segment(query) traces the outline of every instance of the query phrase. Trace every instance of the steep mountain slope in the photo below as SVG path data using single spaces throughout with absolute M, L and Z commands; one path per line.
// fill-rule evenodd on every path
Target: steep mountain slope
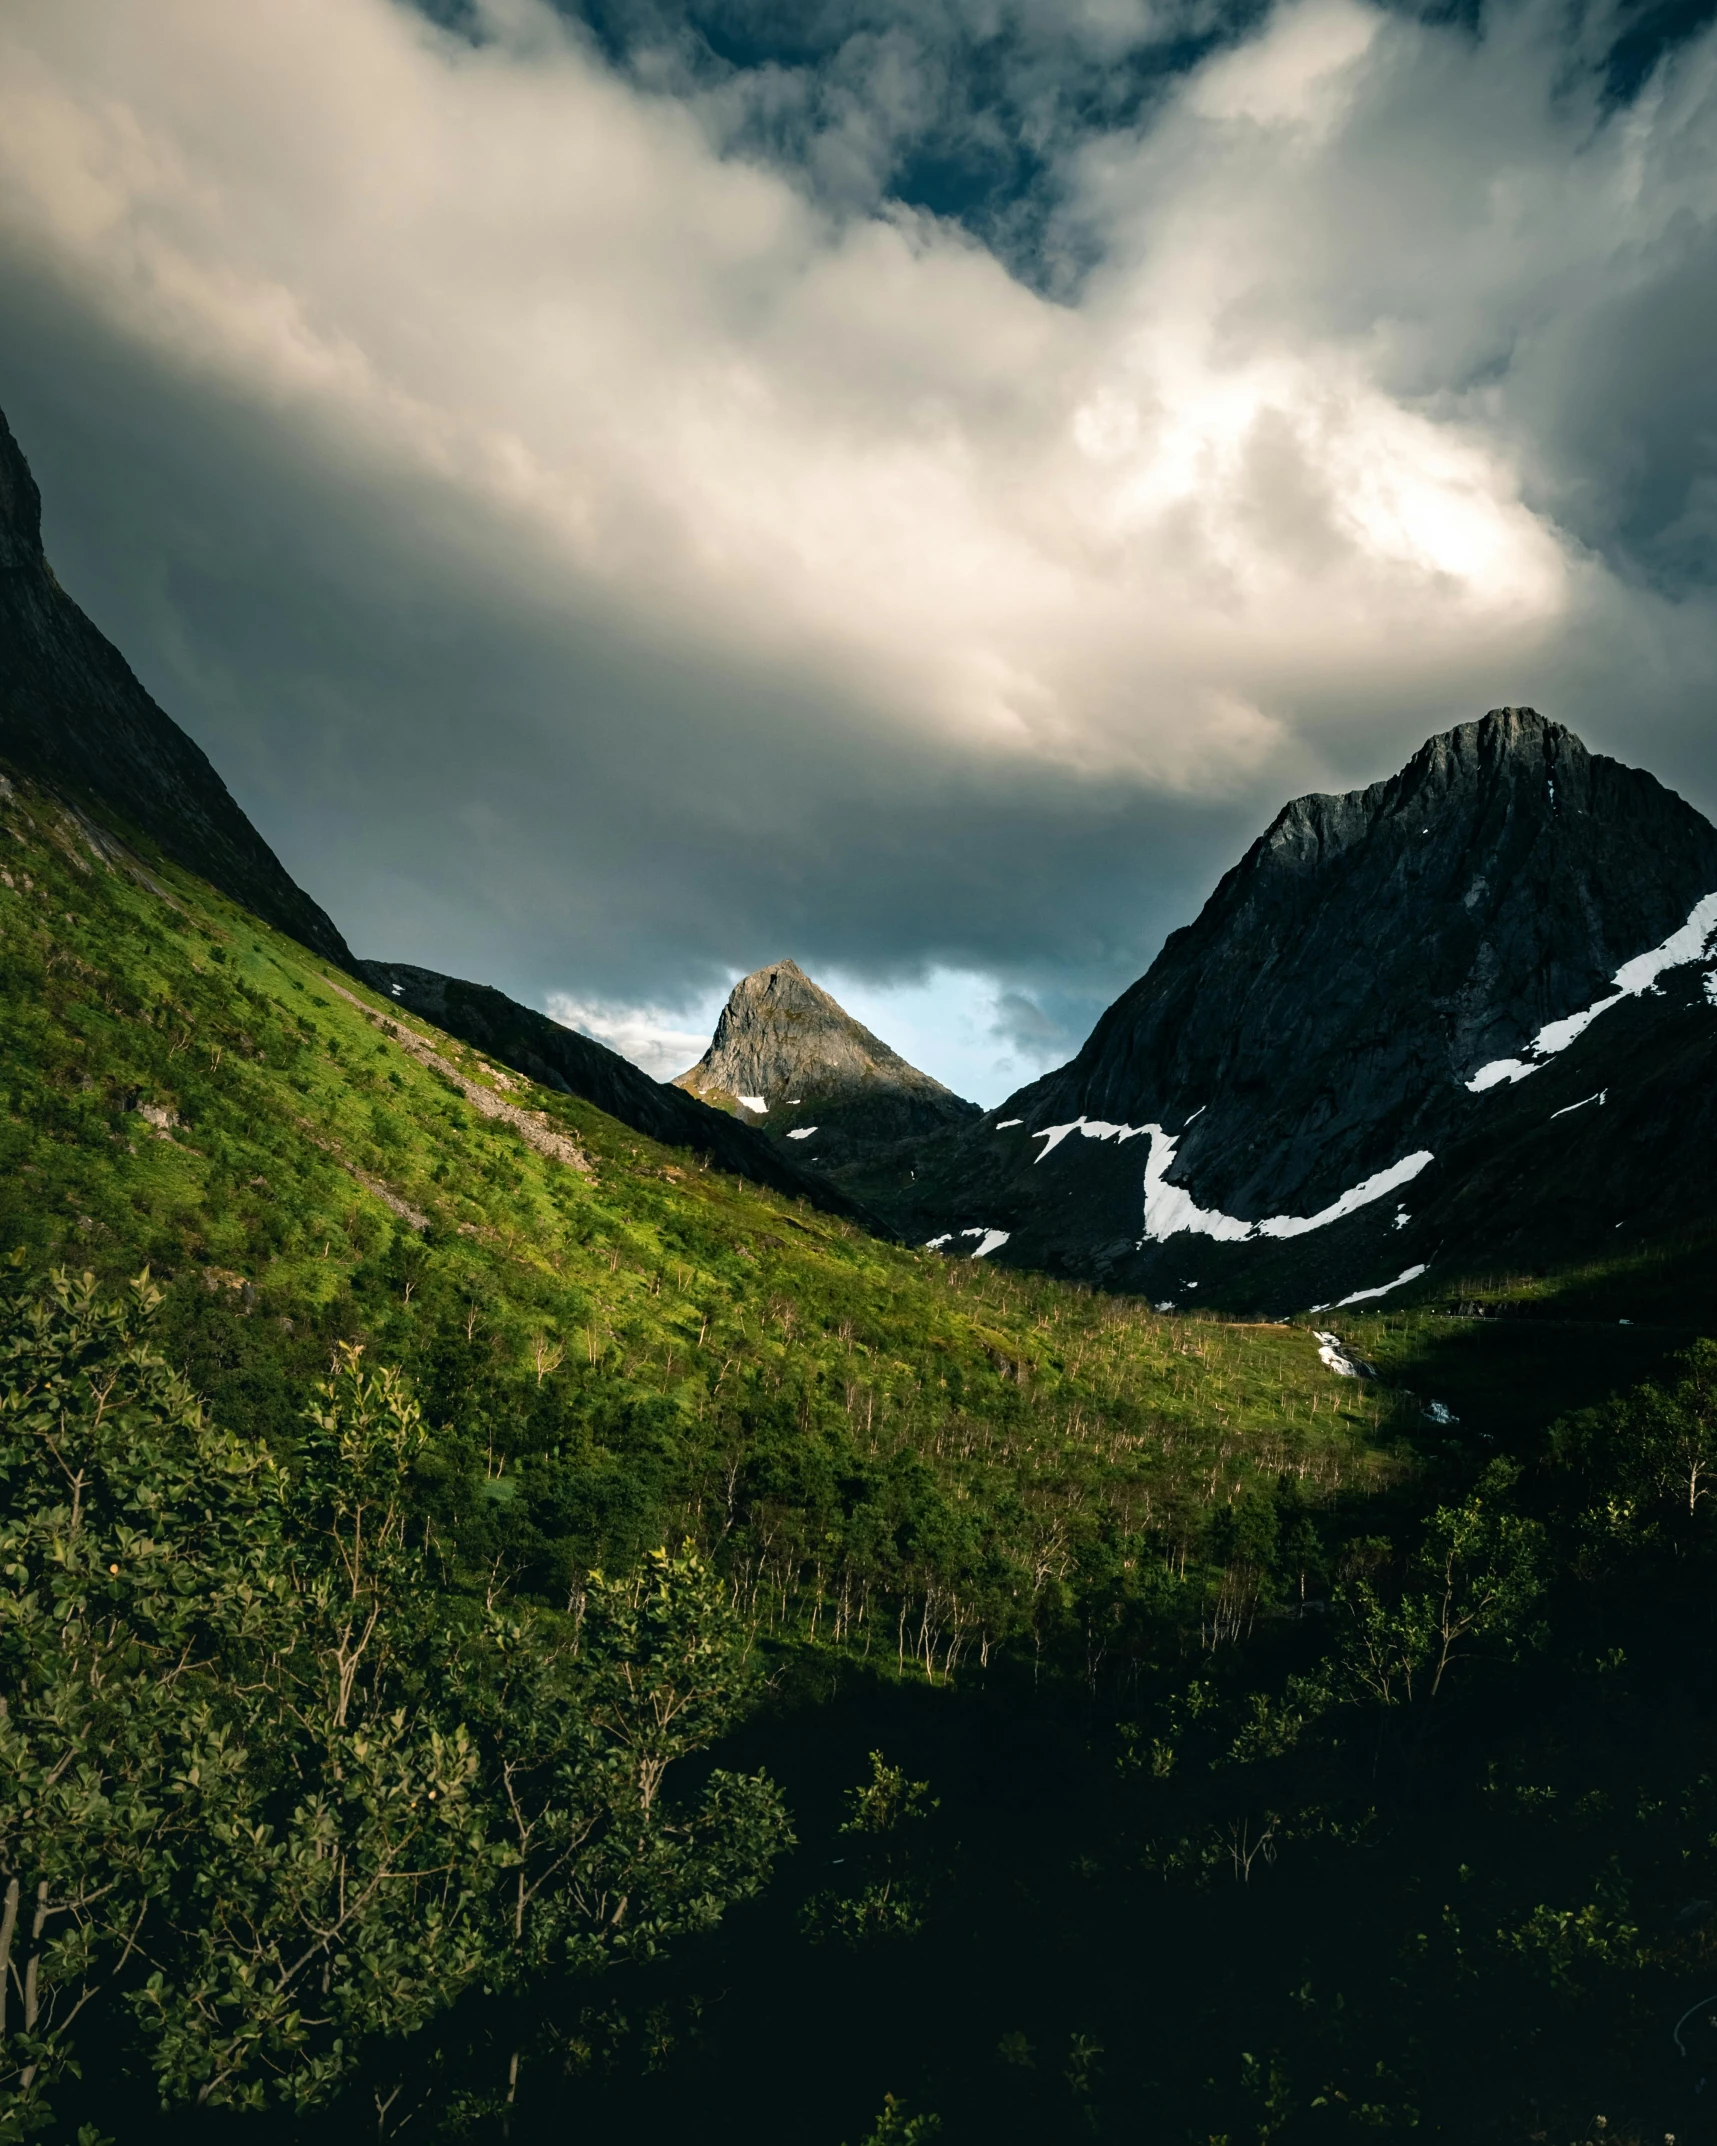
M 717 1166 L 792 1197 L 802 1197 L 828 1212 L 850 1215 L 885 1233 L 887 1225 L 863 1212 L 845 1193 L 748 1125 L 670 1085 L 653 1080 L 615 1052 L 488 987 L 462 981 L 411 965 L 367 960 L 357 965 L 364 978 L 386 997 L 547 1088 L 583 1098 L 651 1139 L 697 1151 Z
M 0 414 L 0 759 L 45 781 L 68 804 L 115 815 L 174 859 L 258 915 L 344 967 L 352 964 L 344 940 L 327 915 L 295 884 L 237 805 L 205 755 L 152 700 L 118 653 L 60 587 L 42 551 L 39 492 L 17 443 Z
M 1573 734 L 1527 709 L 1503 709 L 1430 741 L 1398 776 L 1356 794 L 1295 800 L 1220 884 L 1195 924 L 1172 936 L 1147 975 L 1110 1009 L 1073 1063 L 1023 1089 L 921 1172 L 918 1217 L 935 1231 L 978 1231 L 1009 1260 L 1095 1275 L 1177 1300 L 1194 1287 L 1230 1302 L 1287 1306 L 1337 1298 L 1452 1259 L 1566 1256 L 1620 1226 L 1671 1226 L 1698 1213 L 1717 1143 L 1711 1100 L 1717 1029 L 1699 966 L 1717 919 L 1717 830 L 1649 775 L 1588 752 Z
M 844 1166 L 871 1162 L 895 1148 L 976 1120 L 980 1110 L 914 1067 L 860 1024 L 789 959 L 755 971 L 734 986 L 705 1056 L 674 1085 L 729 1112 L 743 1113 L 780 1142 L 794 1142 L 820 1170 L 840 1175 Z
M 1358 1488 L 1380 1473 L 1377 1400 L 1331 1374 L 1305 1331 L 1198 1330 L 1045 1280 L 956 1267 L 700 1163 L 561 1092 L 517 1077 L 170 867 L 138 878 L 112 844 L 83 844 L 49 797 L 19 781 L 0 797 L 0 1261 L 89 1267 L 114 1282 L 148 1264 L 168 1290 L 171 1346 L 226 1425 L 285 1440 L 336 1339 L 358 1340 L 414 1378 L 441 1442 L 423 1493 L 460 1553 L 560 1602 L 594 1563 L 615 1570 L 662 1542 L 705 1541 L 762 1623 L 863 1641 L 882 1620 L 943 1670 L 970 1644 L 1001 1644 L 1088 1545 L 1139 1531 L 1178 1562 L 1195 1618 L 1203 1584 L 1198 1546 L 1232 1498 L 1292 1465 L 1311 1496 Z

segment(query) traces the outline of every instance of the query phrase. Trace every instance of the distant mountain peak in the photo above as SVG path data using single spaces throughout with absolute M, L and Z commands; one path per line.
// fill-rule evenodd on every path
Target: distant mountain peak
M 674 1083 L 699 1098 L 745 1113 L 782 1137 L 808 1141 L 817 1133 L 817 1160 L 829 1161 L 836 1151 L 849 1160 L 854 1149 L 939 1131 L 978 1116 L 978 1109 L 911 1064 L 856 1020 L 789 958 L 753 971 L 733 987 L 706 1054 Z

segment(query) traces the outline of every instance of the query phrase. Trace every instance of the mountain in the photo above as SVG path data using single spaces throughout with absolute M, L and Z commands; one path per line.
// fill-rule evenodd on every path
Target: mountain
M 241 905 L 345 968 L 353 959 L 333 921 L 291 878 L 241 810 L 205 755 L 153 701 L 119 654 L 58 584 L 42 548 L 40 494 L 23 455 L 0 414 L 0 758 L 41 781 L 69 807 L 118 820 Z
M 888 1175 L 890 1157 L 913 1152 L 922 1140 L 976 1121 L 981 1111 L 914 1067 L 854 1019 L 790 959 L 754 971 L 733 987 L 705 1056 L 674 1085 L 726 1111 L 743 1114 L 780 1143 L 797 1143 L 807 1162 L 836 1177 Z
M 585 1099 L 648 1138 L 702 1153 L 716 1166 L 886 1233 L 886 1226 L 828 1180 L 750 1126 L 672 1085 L 655 1081 L 614 1051 L 491 988 L 407 964 L 367 960 L 357 963 L 358 971 L 379 993 L 546 1088 Z
M 1564 1256 L 1627 1227 L 1672 1226 L 1699 1213 L 1716 1151 L 1717 1020 L 1699 963 L 1717 925 L 1717 828 L 1648 774 L 1591 753 L 1570 731 L 1527 708 L 1503 708 L 1430 740 L 1398 775 L 1364 790 L 1291 802 L 1140 980 L 1108 1010 L 1074 1061 L 1023 1089 L 921 1169 L 913 1220 L 956 1250 L 981 1241 L 1008 1261 L 1095 1277 L 1165 1299 L 1287 1308 L 1397 1286 L 1450 1260 Z

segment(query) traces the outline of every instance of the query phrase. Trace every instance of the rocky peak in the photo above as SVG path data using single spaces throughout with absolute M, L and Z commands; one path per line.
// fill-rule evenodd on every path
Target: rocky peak
M 1530 710 L 1508 708 L 1429 740 L 1397 775 L 1358 792 L 1294 800 L 1220 884 L 1194 925 L 1171 936 L 1149 973 L 1109 1010 L 1074 1063 L 1043 1083 L 1094 1114 L 1134 1122 L 1209 1109 L 1185 1153 L 1205 1150 L 1234 1198 L 1286 1202 L 1390 1143 L 1408 1115 L 1461 1084 L 1479 1064 L 1515 1052 L 1541 1027 L 1586 1005 L 1620 964 L 1674 930 L 1717 881 L 1717 829 L 1648 774 L 1591 753 L 1573 733 Z
M 855 1148 L 933 1132 L 977 1116 L 977 1109 L 913 1066 L 851 1016 L 790 959 L 756 970 L 733 987 L 705 1056 L 674 1083 L 692 1094 L 743 1114 L 783 1138 L 815 1143 L 814 1160 L 850 1159 Z
M 1194 923 L 1171 936 L 1146 975 L 1109 1008 L 1074 1061 L 1011 1097 L 935 1176 L 956 1198 L 934 1217 L 1016 1231 L 1019 1255 L 1090 1268 L 1143 1249 L 1134 1210 L 1139 1170 L 1126 1143 L 1156 1126 L 1164 1200 L 1185 1191 L 1186 1211 L 1239 1245 L 1256 1219 L 1323 1216 L 1359 1188 L 1501 1122 L 1500 1107 L 1477 1100 L 1539 1036 L 1606 999 L 1618 970 L 1688 929 L 1695 907 L 1717 892 L 1717 828 L 1648 773 L 1589 752 L 1577 735 L 1528 708 L 1505 707 L 1429 739 L 1396 775 L 1357 791 L 1294 799 L 1220 883 Z M 1083 1162 L 1041 1141 L 1077 1123 L 1109 1129 Z M 1103 1172 L 1120 1188 L 1111 1212 Z

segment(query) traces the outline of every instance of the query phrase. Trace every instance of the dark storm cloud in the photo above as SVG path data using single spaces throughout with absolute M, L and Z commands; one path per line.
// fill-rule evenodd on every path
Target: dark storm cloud
M 59 572 L 162 699 L 212 752 L 267 835 L 344 921 L 361 951 L 476 972 L 536 999 L 573 976 L 599 1002 L 697 993 L 766 944 L 860 975 L 945 966 L 1053 978 L 1071 963 L 1088 1019 L 1250 831 L 1246 807 L 1039 769 L 985 772 L 932 736 L 896 735 L 881 752 L 874 729 L 827 678 L 638 628 L 561 584 L 531 590 L 456 489 L 430 482 L 382 492 L 334 452 L 306 453 L 302 430 L 86 339 L 59 305 L 15 306 L 5 401 L 45 488 L 45 536 Z M 1022 1047 L 1066 1034 L 1041 1019 Z
M 92 0 L 18 0 L 0 31 L 0 395 L 39 471 L 60 575 L 219 763 L 261 826 L 364 951 L 423 961 L 670 1027 L 738 970 L 784 953 L 872 988 L 940 977 L 1019 1076 L 1069 1045 L 1290 791 L 1373 779 L 1437 727 L 1503 701 L 1533 701 L 1714 803 L 1713 246 L 1717 223 L 1717 45 L 1687 25 L 1647 66 L 1636 25 L 1524 4 L 1460 25 L 1327 0 L 1221 17 L 1198 5 L 609 8 L 572 30 L 532 0 L 498 0 L 443 30 L 388 0 L 160 0 L 147 38 Z

